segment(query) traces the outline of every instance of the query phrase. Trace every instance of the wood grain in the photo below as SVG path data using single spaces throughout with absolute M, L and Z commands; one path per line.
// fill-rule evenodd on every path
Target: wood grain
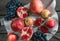
M 56 4 L 57 2 L 56 7 L 57 12 L 59 10 L 60 12 L 60 0 L 56 0 Z

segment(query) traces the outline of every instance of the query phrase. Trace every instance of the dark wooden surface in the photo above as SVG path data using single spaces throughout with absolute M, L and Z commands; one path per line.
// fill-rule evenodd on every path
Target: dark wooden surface
M 6 13 L 5 5 L 6 5 L 9 0 L 0 0 L 0 20 L 2 16 L 3 17 Z M 7 41 L 7 34 L 6 30 L 4 26 L 0 26 L 0 41 Z M 57 2 L 56 6 L 56 10 L 58 14 L 59 19 L 60 21 L 60 0 L 55 0 L 57 1 L 56 4 Z M 59 29 L 57 33 L 55 34 L 58 36 L 60 36 L 60 27 L 59 25 Z M 57 41 L 59 41 L 54 38 L 53 38 L 51 39 L 49 40 L 51 41 L 55 41 L 53 40 Z

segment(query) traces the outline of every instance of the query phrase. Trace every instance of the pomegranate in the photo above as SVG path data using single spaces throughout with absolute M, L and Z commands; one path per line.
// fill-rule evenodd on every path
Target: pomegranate
M 42 11 L 44 7 L 42 6 L 44 6 L 42 2 L 40 1 L 42 0 L 32 0 L 30 4 L 30 8 L 32 13 L 34 14 L 38 14 Z
M 39 26 L 43 23 L 43 19 L 41 18 L 37 18 L 34 22 L 34 26 Z
M 56 20 L 52 18 L 49 18 L 46 23 L 46 25 L 50 28 L 54 28 L 54 27 L 56 24 Z
M 44 18 L 48 18 L 51 14 L 51 13 L 48 9 L 44 9 L 43 11 L 42 9 L 41 16 Z
M 40 27 L 40 30 L 44 33 L 48 33 L 49 32 L 47 28 L 45 26 L 41 26 L 43 27 Z
M 24 27 L 24 20 L 23 20 L 19 18 L 15 18 L 12 20 L 11 27 L 13 31 L 18 31 L 23 29 Z
M 17 41 L 17 35 L 13 33 L 9 33 L 8 36 L 8 41 Z
M 33 24 L 33 19 L 29 17 L 25 19 L 25 22 L 26 26 L 32 26 Z
M 31 27 L 24 27 L 24 28 L 21 33 L 21 39 L 25 41 L 29 41 L 31 38 L 33 34 L 33 31 Z
M 17 11 L 17 16 L 20 18 L 26 18 L 28 15 L 28 8 L 24 7 L 23 8 L 22 6 L 18 8 Z

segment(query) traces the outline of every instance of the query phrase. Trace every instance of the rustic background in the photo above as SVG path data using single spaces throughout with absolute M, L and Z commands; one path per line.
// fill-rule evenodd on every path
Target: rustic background
M 0 20 L 3 16 L 4 18 L 5 13 L 6 15 L 6 10 L 5 6 L 9 0 L 0 0 Z M 7 33 L 4 26 L 0 26 L 0 41 L 7 41 L 7 35 L 6 37 Z M 56 10 L 58 14 L 59 19 L 60 17 L 60 0 L 56 0 L 56 4 L 57 2 L 56 6 Z M 60 27 L 59 25 L 59 29 L 57 33 L 56 34 L 56 35 L 60 36 Z M 59 41 L 54 38 L 53 38 L 49 41 L 55 41 L 53 40 L 57 41 Z M 59 20 L 59 22 L 60 22 L 60 21 Z

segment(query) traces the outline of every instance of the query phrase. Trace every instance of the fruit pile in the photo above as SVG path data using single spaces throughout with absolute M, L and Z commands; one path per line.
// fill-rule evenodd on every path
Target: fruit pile
M 8 34 L 8 41 L 17 41 L 19 37 L 21 39 L 25 41 L 33 40 L 32 41 L 47 41 L 45 33 L 49 33 L 49 29 L 53 29 L 55 26 L 56 25 L 56 20 L 55 19 L 50 17 L 51 16 L 51 12 L 48 9 L 44 9 L 44 4 L 41 2 L 41 0 L 33 0 L 30 2 L 30 9 L 27 8 L 23 6 L 22 3 L 19 2 L 19 0 L 12 0 L 7 4 L 7 14 L 5 18 L 5 20 L 12 20 L 12 22 L 11 22 L 11 28 L 14 32 L 18 32 L 20 34 L 20 36 L 18 36 L 17 34 L 14 33 L 10 33 Z M 37 18 L 35 18 L 35 20 L 32 17 L 29 17 L 31 15 L 30 12 L 32 12 L 33 15 L 38 15 L 38 17 Z M 34 28 L 39 28 L 36 30 L 36 32 L 34 32 Z M 46 19 L 48 20 L 45 22 Z M 42 23 L 43 25 L 41 26 Z M 43 24 L 45 22 L 45 24 Z M 46 26 L 48 26 L 46 27 Z M 47 28 L 47 27 L 49 27 Z M 48 29 L 48 28 L 50 28 Z M 29 14 L 30 14 L 30 15 Z M 41 27 L 40 26 L 41 26 Z M 39 30 L 38 30 L 39 29 Z

